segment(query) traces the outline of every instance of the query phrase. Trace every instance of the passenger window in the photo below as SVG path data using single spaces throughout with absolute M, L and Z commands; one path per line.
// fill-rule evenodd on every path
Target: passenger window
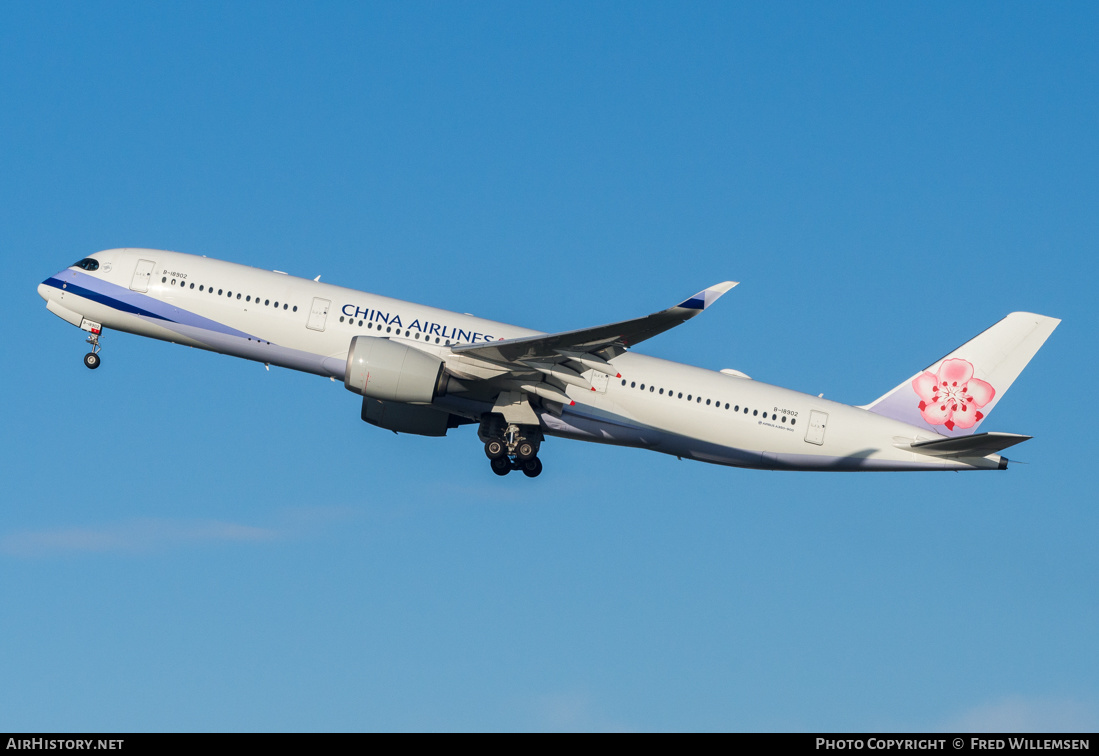
M 706 404 L 708 407 L 711 403 L 711 400 L 709 399 L 706 400 Z
M 199 285 L 199 290 L 200 292 L 204 291 L 204 287 L 203 285 Z
M 238 300 L 240 300 L 242 295 L 239 293 L 237 293 L 236 298 Z
M 171 281 L 171 285 L 176 285 L 176 280 L 174 277 Z
M 635 388 L 636 386 L 636 382 L 631 382 L 630 385 L 631 388 Z
M 264 304 L 266 305 L 264 306 L 270 305 L 270 300 L 265 300 Z
M 223 291 L 222 289 L 218 289 L 218 292 L 217 292 L 219 296 L 223 293 Z
M 790 420 L 790 424 L 792 425 L 796 424 L 796 418 L 791 418 Z
M 297 312 L 297 306 L 293 306 L 292 312 Z
M 189 288 L 193 290 L 195 287 L 195 286 L 192 282 L 189 286 Z
M 683 397 L 683 395 L 680 391 L 677 395 L 677 398 L 682 399 Z
M 753 410 L 752 414 L 754 415 L 752 416 L 758 416 L 758 410 Z

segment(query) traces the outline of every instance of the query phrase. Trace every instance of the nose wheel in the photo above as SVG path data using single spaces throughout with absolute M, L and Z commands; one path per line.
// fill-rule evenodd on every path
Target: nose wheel
M 85 320 L 82 327 L 89 331 L 90 335 L 86 340 L 93 350 L 84 356 L 83 361 L 86 367 L 93 370 L 99 367 L 101 363 L 101 359 L 99 355 L 100 347 L 99 339 L 101 334 L 101 326 Z

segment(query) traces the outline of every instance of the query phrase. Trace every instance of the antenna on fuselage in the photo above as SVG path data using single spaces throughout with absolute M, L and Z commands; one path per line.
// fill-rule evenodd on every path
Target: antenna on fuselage
M 319 282 L 321 277 L 321 275 L 319 275 L 313 279 L 315 282 Z

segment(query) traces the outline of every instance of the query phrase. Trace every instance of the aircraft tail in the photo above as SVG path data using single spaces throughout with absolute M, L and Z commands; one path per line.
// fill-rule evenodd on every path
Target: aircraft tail
M 880 415 L 922 427 L 947 437 L 972 435 L 1061 321 L 1055 318 L 1024 312 L 1014 312 L 949 354 L 863 408 Z

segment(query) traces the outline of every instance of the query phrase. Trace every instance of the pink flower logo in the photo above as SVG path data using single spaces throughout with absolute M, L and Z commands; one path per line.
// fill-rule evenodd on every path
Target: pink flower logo
M 958 358 L 945 360 L 941 365 L 936 376 L 926 371 L 912 380 L 912 387 L 921 400 L 918 406 L 925 421 L 932 425 L 945 425 L 951 432 L 955 428 L 967 429 L 972 427 L 985 416 L 978 410 L 990 402 L 995 395 L 995 390 L 989 383 L 973 377 L 974 370 L 971 362 Z

